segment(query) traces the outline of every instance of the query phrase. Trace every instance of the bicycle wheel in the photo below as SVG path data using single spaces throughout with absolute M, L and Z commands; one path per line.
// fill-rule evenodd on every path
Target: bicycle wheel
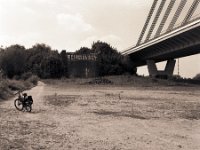
M 16 109 L 21 111 L 23 108 L 23 103 L 18 99 L 17 98 L 14 102 L 15 108 L 16 106 Z

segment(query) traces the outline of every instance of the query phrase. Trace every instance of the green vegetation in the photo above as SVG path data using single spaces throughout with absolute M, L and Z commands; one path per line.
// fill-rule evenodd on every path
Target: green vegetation
M 98 76 L 116 75 L 121 75 L 127 73 L 132 74 L 136 74 L 136 70 L 133 66 L 133 62 L 132 62 L 127 58 L 123 56 L 115 49 L 108 44 L 103 42 L 99 42 L 93 43 L 91 51 L 92 51 L 97 54 L 97 72 Z
M 6 76 L 10 78 L 15 78 L 24 74 L 28 72 L 37 76 L 44 79 L 49 78 L 55 78 L 68 77 L 68 70 L 67 65 L 68 63 L 67 52 L 64 50 L 59 53 L 57 50 L 53 50 L 48 46 L 44 44 L 37 44 L 29 49 L 25 49 L 25 47 L 20 45 L 12 45 L 6 48 L 1 48 L 0 55 L 0 67 L 3 71 Z M 84 54 L 86 55 L 91 53 L 96 54 L 97 58 L 96 63 L 97 76 L 116 75 L 120 75 L 125 73 L 134 74 L 136 73 L 136 69 L 132 67 L 133 65 L 131 61 L 124 57 L 115 49 L 108 44 L 103 42 L 99 41 L 95 43 L 94 42 L 91 49 L 83 47 L 76 51 L 75 54 Z
M 8 97 L 13 95 L 16 91 L 21 91 L 29 89 L 36 85 L 37 85 L 38 81 L 38 77 L 33 75 L 27 75 L 23 74 L 20 79 L 9 79 L 2 77 L 2 75 L 0 72 L 0 100 L 2 100 L 8 98 Z
M 66 51 L 64 50 L 59 53 L 57 50 L 52 50 L 51 47 L 44 44 L 36 44 L 31 48 L 27 49 L 23 46 L 19 45 L 12 45 L 8 47 L 4 48 L 0 47 L 0 73 L 1 77 L 0 84 L 0 98 L 4 98 L 12 94 L 12 90 L 23 90 L 37 84 L 38 78 L 47 79 L 52 79 L 67 78 L 69 77 L 68 70 L 68 56 Z M 107 43 L 98 41 L 98 42 L 92 44 L 92 48 L 90 49 L 86 47 L 82 47 L 73 54 L 79 54 L 88 55 L 92 53 L 96 55 L 96 76 L 99 77 L 110 75 L 134 74 L 136 73 L 136 69 L 132 67 L 133 63 L 129 60 L 121 55 L 118 51 Z
M 97 58 L 96 63 L 96 73 L 97 77 L 99 77 L 111 75 L 133 74 L 136 74 L 136 69 L 134 66 L 133 62 L 130 61 L 129 58 L 124 56 L 114 48 L 110 45 L 104 42 L 98 41 L 95 43 L 93 43 L 91 49 L 87 48 L 88 47 L 83 47 L 79 50 L 74 53 L 79 54 L 89 54 L 91 53 L 96 54 Z
M 193 79 L 195 80 L 199 80 L 200 82 L 200 73 L 196 75 Z
M 38 78 L 47 79 L 52 79 L 69 78 L 68 67 L 68 53 L 64 50 L 59 53 L 57 50 L 52 50 L 51 47 L 44 44 L 36 44 L 31 48 L 27 49 L 23 46 L 19 45 L 12 45 L 8 47 L 4 48 L 0 47 L 0 98 L 4 98 L 11 94 L 13 90 L 21 90 L 26 89 L 33 86 L 37 84 Z M 136 69 L 133 62 L 129 58 L 124 56 L 120 53 L 114 48 L 110 45 L 104 42 L 98 41 L 92 44 L 91 49 L 86 47 L 82 47 L 73 54 L 82 55 L 96 54 L 96 60 L 95 64 L 96 68 L 96 77 L 100 77 L 122 75 L 136 75 Z M 200 79 L 200 73 L 193 79 L 187 80 L 180 78 L 176 78 L 173 80 L 177 82 L 194 83 L 199 83 Z

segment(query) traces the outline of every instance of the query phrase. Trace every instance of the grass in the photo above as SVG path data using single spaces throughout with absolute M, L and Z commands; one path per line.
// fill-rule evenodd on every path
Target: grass
M 140 114 L 140 115 L 134 113 L 134 111 L 128 112 L 115 112 L 111 111 L 99 110 L 101 111 L 97 111 L 91 112 L 96 114 L 99 115 L 111 116 L 116 117 L 128 117 L 136 119 L 142 119 L 140 120 L 148 119 L 146 118 Z
M 45 99 L 47 103 L 52 105 L 55 106 L 62 106 L 66 107 L 75 102 L 75 100 L 77 96 L 73 95 L 75 96 L 71 95 L 57 95 L 57 93 L 53 94 L 55 95 L 51 95 L 45 96 Z
M 122 75 L 118 76 L 108 76 L 101 78 L 109 81 L 113 84 L 106 84 L 109 86 L 123 86 L 123 85 L 127 86 L 144 87 L 167 86 L 171 87 L 176 86 L 189 86 L 200 85 L 199 83 L 198 85 L 195 81 L 191 82 L 188 82 L 188 80 L 174 80 L 154 79 L 147 77 L 136 76 L 130 75 Z M 63 78 L 54 80 L 48 79 L 42 81 L 52 85 L 65 86 L 66 84 L 70 85 L 93 85 L 91 86 L 98 85 L 96 86 L 101 85 L 103 84 L 90 84 L 95 78 Z M 193 84 L 193 82 L 195 83 L 197 84 Z
M 0 100 L 4 100 L 8 98 L 13 95 L 15 91 L 22 91 L 28 89 L 29 89 L 34 86 L 37 85 L 38 78 L 34 76 L 32 76 L 26 80 L 18 80 L 12 79 L 14 80 L 2 78 L 0 80 Z
M 0 80 L 0 99 L 5 99 L 11 92 L 9 88 L 8 89 L 8 85 L 9 85 L 7 80 Z

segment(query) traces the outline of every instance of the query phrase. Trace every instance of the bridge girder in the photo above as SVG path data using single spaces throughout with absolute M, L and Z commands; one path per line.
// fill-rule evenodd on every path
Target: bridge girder
M 187 32 L 185 32 L 169 39 L 163 41 L 154 45 L 147 47 L 137 52 L 130 54 L 130 58 L 135 62 L 136 62 L 136 66 L 139 66 L 146 65 L 146 60 L 150 59 L 151 60 L 155 60 L 155 62 L 159 62 L 164 61 L 170 59 L 174 59 L 187 56 L 196 54 L 200 53 L 200 27 L 196 28 Z

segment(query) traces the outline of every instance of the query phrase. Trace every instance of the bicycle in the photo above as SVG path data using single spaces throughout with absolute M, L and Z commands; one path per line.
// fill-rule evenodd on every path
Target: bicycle
M 25 111 L 30 112 L 32 111 L 32 107 L 33 101 L 32 96 L 27 96 L 27 93 L 23 93 L 20 91 L 17 93 L 15 94 L 18 94 L 18 98 L 16 100 L 15 98 L 14 104 L 17 110 L 21 111 Z

